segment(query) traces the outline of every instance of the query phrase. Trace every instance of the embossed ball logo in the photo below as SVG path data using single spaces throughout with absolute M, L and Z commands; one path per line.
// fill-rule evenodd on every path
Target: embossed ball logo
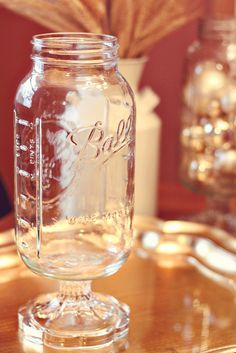
M 119 121 L 117 128 L 114 133 L 106 136 L 103 125 L 101 121 L 97 121 L 94 125 L 86 127 L 82 127 L 74 129 L 69 133 L 67 137 L 70 142 L 75 146 L 75 151 L 78 153 L 80 160 L 84 160 L 88 161 L 97 159 L 98 158 L 102 158 L 104 164 L 110 157 L 110 156 L 116 153 L 122 149 L 131 142 L 132 115 L 127 120 L 123 119 Z

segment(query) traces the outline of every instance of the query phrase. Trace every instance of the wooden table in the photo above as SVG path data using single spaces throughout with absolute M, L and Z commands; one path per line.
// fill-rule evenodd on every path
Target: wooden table
M 224 286 L 205 277 L 194 268 L 189 266 L 166 268 L 158 266 L 155 259 L 143 259 L 133 253 L 127 262 L 118 273 L 110 277 L 94 282 L 94 289 L 105 293 L 109 293 L 131 306 L 131 318 L 129 338 L 127 353 L 195 353 L 202 352 L 208 348 L 236 344 L 236 298 L 233 290 Z M 46 348 L 37 350 L 35 347 L 23 346 L 19 343 L 17 333 L 17 313 L 18 307 L 38 294 L 55 290 L 57 282 L 44 279 L 33 275 L 19 260 L 12 269 L 0 269 L 0 353 L 30 353 L 43 352 L 52 353 L 53 351 Z M 98 350 L 93 352 L 115 353 L 113 348 L 109 351 Z M 74 353 L 78 351 L 61 351 L 57 353 L 68 352 Z

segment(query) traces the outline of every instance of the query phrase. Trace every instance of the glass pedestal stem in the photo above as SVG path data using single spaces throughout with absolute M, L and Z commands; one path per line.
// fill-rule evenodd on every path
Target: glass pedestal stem
M 86 298 L 87 299 L 91 298 L 92 293 L 91 288 L 91 281 L 60 281 L 59 286 L 59 292 L 58 294 L 60 298 L 64 301 L 65 300 L 74 300 L 78 301 L 82 298 Z

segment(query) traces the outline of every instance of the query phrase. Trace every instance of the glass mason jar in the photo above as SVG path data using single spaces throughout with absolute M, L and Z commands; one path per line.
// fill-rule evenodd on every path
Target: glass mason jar
M 207 18 L 200 21 L 200 39 L 192 44 L 188 50 L 185 71 L 183 94 L 182 124 L 180 136 L 181 151 L 180 176 L 183 183 L 193 190 L 208 196 L 210 208 L 209 212 L 202 213 L 196 220 L 216 225 L 228 229 L 236 228 L 235 220 L 230 216 L 229 203 L 230 198 L 236 195 L 236 18 L 227 18 L 223 19 Z
M 62 280 L 61 293 L 64 299 L 69 294 L 74 293 L 74 299 L 78 299 L 80 293 L 88 295 L 90 280 L 112 274 L 120 268 L 129 254 L 132 242 L 132 228 L 134 181 L 135 106 L 132 93 L 128 84 L 117 70 L 117 40 L 114 36 L 79 33 L 56 33 L 33 36 L 33 68 L 20 84 L 15 98 L 15 179 L 16 201 L 16 239 L 18 251 L 23 261 L 33 272 L 50 278 Z M 62 328 L 53 321 L 53 330 L 58 330 L 60 337 Z M 45 310 L 43 320 L 51 320 Z M 37 299 L 35 305 L 43 303 L 44 299 Z M 84 337 L 80 327 L 78 338 Z M 39 316 L 42 324 L 42 312 Z

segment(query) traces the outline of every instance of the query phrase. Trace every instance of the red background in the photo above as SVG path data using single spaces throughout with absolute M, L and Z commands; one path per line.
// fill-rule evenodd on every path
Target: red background
M 197 37 L 197 22 L 192 22 L 166 37 L 155 45 L 149 57 L 149 61 L 146 66 L 142 81 L 142 85 L 150 85 L 155 92 L 160 96 L 161 102 L 157 110 L 162 122 L 161 155 L 159 190 L 160 208 L 165 211 L 165 205 L 173 209 L 177 207 L 179 195 L 186 198 L 186 210 L 189 210 L 189 205 L 194 200 L 192 208 L 198 208 L 201 204 L 201 198 L 189 192 L 178 185 L 178 161 L 179 157 L 178 148 L 178 139 L 180 120 L 180 110 L 182 71 L 184 62 L 184 58 L 187 46 Z M 0 10 L 0 21 L 1 25 L 0 38 L 1 47 L 0 66 L 0 75 L 1 79 L 0 90 L 0 173 L 3 179 L 8 192 L 13 201 L 13 114 L 12 114 L 14 95 L 17 87 L 21 79 L 25 76 L 31 65 L 30 57 L 31 49 L 30 40 L 34 34 L 39 33 L 48 32 L 47 29 L 9 11 L 2 8 Z

